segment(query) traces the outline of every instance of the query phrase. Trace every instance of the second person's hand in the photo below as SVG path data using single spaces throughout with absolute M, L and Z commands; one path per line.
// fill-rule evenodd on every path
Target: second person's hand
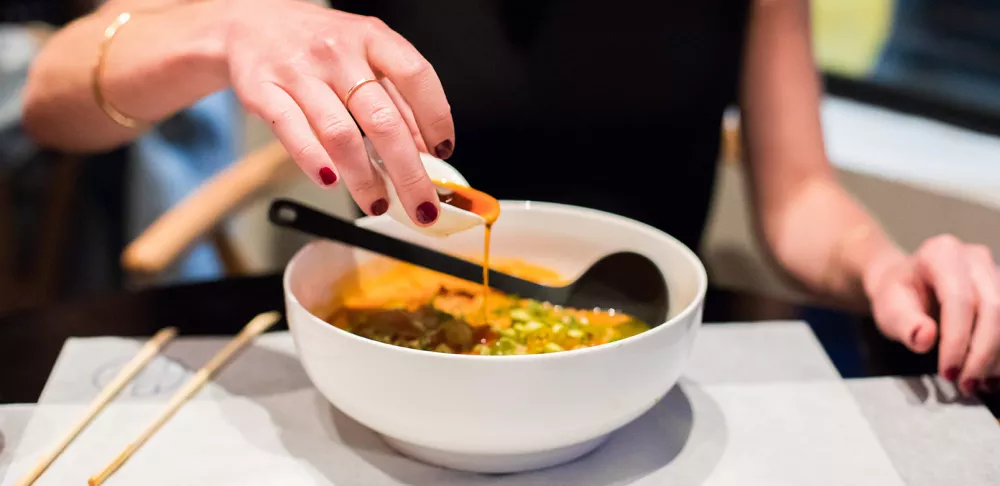
M 294 0 L 226 1 L 225 41 L 229 74 L 235 92 L 250 112 L 266 121 L 301 169 L 318 184 L 330 187 L 342 179 L 356 202 L 369 215 L 386 213 L 388 202 L 383 185 L 366 152 L 359 125 L 383 159 L 392 183 L 410 218 L 421 227 L 433 224 L 439 213 L 439 201 L 433 185 L 419 160 L 418 149 L 446 159 L 454 149 L 455 132 L 450 108 L 439 78 L 427 60 L 406 40 L 377 19 L 337 11 Z
M 865 287 L 872 304 L 875 319 L 883 333 L 919 353 L 928 352 L 937 343 L 939 353 L 939 373 L 948 380 L 956 382 L 963 393 L 969 396 L 979 390 L 993 391 L 1000 376 L 1000 273 L 988 247 L 964 242 L 952 235 L 940 235 L 925 241 L 913 255 L 898 254 L 876 261 L 865 275 Z

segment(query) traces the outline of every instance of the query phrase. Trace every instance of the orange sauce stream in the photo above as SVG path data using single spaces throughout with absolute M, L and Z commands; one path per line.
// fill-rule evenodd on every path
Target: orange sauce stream
M 489 293 L 489 271 L 490 265 L 489 261 L 492 226 L 500 215 L 500 206 L 498 200 L 490 195 L 472 188 L 450 182 L 443 182 L 435 181 L 435 184 L 442 188 L 449 190 L 450 194 L 439 195 L 440 202 L 471 212 L 480 216 L 485 220 L 484 233 L 483 280 L 482 294 L 483 298 L 482 306 L 485 322 L 489 321 L 487 313 L 487 301 Z

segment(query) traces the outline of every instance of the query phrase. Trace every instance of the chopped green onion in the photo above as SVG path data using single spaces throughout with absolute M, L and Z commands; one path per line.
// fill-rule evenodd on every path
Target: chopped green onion
M 516 347 L 517 343 L 511 339 L 503 337 L 499 339 L 496 343 L 495 347 L 499 350 L 512 350 Z
M 543 324 L 537 321 L 530 321 L 523 326 L 523 332 L 530 333 L 538 330 L 542 328 Z
M 545 344 L 543 348 L 545 352 L 549 352 L 548 353 L 564 351 L 564 347 L 563 349 L 559 344 L 552 342 L 550 342 Z

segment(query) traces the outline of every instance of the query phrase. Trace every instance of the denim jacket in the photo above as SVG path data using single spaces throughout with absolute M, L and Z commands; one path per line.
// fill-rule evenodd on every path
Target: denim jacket
M 896 0 L 893 25 L 873 75 L 876 80 L 898 83 L 961 103 L 1000 110 L 1000 0 Z

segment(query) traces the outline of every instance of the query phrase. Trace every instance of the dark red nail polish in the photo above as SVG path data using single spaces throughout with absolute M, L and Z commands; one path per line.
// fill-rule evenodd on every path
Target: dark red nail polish
M 438 215 L 438 209 L 432 202 L 425 202 L 417 206 L 416 215 L 418 221 L 422 224 L 429 224 L 435 221 Z
M 370 207 L 371 213 L 376 216 L 384 214 L 388 209 L 389 202 L 384 198 L 380 198 L 372 203 Z
M 993 393 L 1000 391 L 1000 378 L 988 378 L 985 382 L 984 386 L 988 392 Z
M 435 153 L 438 158 L 442 159 L 446 159 L 452 155 L 454 146 L 452 140 L 445 140 L 437 145 L 435 149 Z
M 958 367 L 952 367 L 947 369 L 943 375 L 946 380 L 951 381 L 955 381 L 958 376 L 960 371 Z
M 979 387 L 980 380 L 976 379 L 968 379 L 963 382 L 962 387 L 965 392 L 969 394 L 975 393 Z
M 323 184 L 328 186 L 334 184 L 337 180 L 337 176 L 331 168 L 327 167 L 324 167 L 319 170 L 319 175 L 321 180 Z

